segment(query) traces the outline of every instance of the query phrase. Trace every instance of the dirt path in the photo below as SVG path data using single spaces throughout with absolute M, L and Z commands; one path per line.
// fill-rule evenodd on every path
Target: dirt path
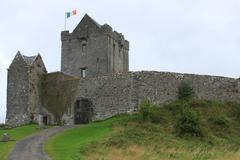
M 45 129 L 39 133 L 28 137 L 16 143 L 16 144 L 13 149 L 8 158 L 10 160 L 50 160 L 50 159 L 45 152 L 44 154 L 43 147 L 43 143 L 50 137 L 66 129 L 66 127 L 53 127 L 55 128 Z

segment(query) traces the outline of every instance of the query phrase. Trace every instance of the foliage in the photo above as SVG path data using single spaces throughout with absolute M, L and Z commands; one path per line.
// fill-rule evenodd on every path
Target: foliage
M 176 115 L 181 113 L 181 112 L 183 108 L 187 108 L 190 107 L 190 101 L 182 100 L 179 100 L 175 101 L 164 106 L 164 107 L 170 111 L 174 114 Z
M 139 114 L 141 118 L 144 122 L 149 121 L 153 123 L 159 123 L 164 121 L 164 118 L 163 120 L 164 115 L 163 114 L 165 113 L 164 110 L 161 109 L 160 106 L 158 106 L 154 104 L 149 100 L 145 100 L 140 104 L 139 109 L 140 107 L 139 111 Z
M 234 112 L 236 117 L 239 122 L 240 120 L 240 104 L 238 103 L 232 103 L 234 107 Z
M 165 121 L 163 113 L 164 114 L 167 112 L 164 112 L 164 110 L 158 107 L 153 107 L 150 114 L 150 118 L 151 122 L 157 124 Z
M 189 84 L 188 82 L 184 81 L 179 85 L 178 90 L 178 98 L 181 99 L 186 99 L 184 100 L 190 99 L 192 98 L 194 94 L 193 89 Z
M 150 108 L 145 122 L 140 113 L 131 115 L 121 115 L 102 122 L 93 123 L 72 129 L 61 134 L 53 137 L 47 142 L 46 147 L 47 152 L 51 155 L 53 159 L 63 160 L 78 159 L 164 159 L 168 160 L 172 159 L 187 160 L 185 159 L 200 160 L 208 160 L 240 159 L 238 152 L 240 145 L 240 123 L 235 112 L 236 106 L 239 104 L 203 100 L 190 99 L 186 100 L 178 100 L 165 105 L 158 106 L 153 104 L 149 101 L 144 103 Z M 182 135 L 176 134 L 177 122 L 180 127 L 177 131 L 183 130 Z M 224 122 L 228 127 L 223 126 Z
M 12 127 L 6 124 L 0 124 L 0 131 L 2 129 L 3 130 L 12 129 Z
M 78 79 L 67 76 L 60 73 L 55 73 L 43 78 L 41 83 L 40 83 L 42 87 L 40 92 L 41 94 L 41 99 L 44 105 L 47 109 L 49 112 L 53 113 L 54 117 L 56 117 L 56 122 L 57 124 L 61 123 L 59 119 L 66 112 L 74 98 L 73 96 L 76 91 L 76 87 L 78 83 Z
M 180 136 L 188 135 L 193 136 L 201 136 L 202 134 L 201 128 L 200 125 L 200 120 L 199 116 L 194 110 L 189 107 L 186 107 L 181 110 L 181 114 L 179 114 L 176 121 L 177 121 L 175 127 L 177 134 Z
M 226 115 L 222 114 L 221 115 L 217 115 L 219 116 L 209 118 L 209 119 L 213 124 L 218 125 L 224 127 L 228 127 L 229 123 L 228 119 L 227 119 Z
M 143 121 L 145 121 L 149 120 L 151 112 L 153 105 L 149 100 L 144 100 L 140 105 L 139 110 L 140 116 L 141 116 Z

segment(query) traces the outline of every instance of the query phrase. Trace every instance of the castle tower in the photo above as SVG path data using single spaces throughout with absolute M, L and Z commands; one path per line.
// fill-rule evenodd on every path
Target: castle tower
M 7 108 L 6 123 L 11 125 L 16 126 L 28 123 L 32 121 L 37 121 L 37 114 L 39 114 L 41 106 L 41 97 L 40 99 L 41 91 L 41 81 L 43 77 L 47 72 L 44 64 L 40 55 L 27 57 L 18 52 L 9 67 L 8 71 L 7 94 Z
M 86 14 L 78 25 L 71 34 L 69 31 L 64 31 L 61 33 L 62 49 L 61 67 L 61 71 L 68 74 L 81 77 L 90 76 L 96 76 L 96 75 L 112 73 L 127 72 L 129 71 L 129 54 L 128 56 L 129 48 L 129 41 L 125 40 L 122 34 L 112 30 L 112 29 L 108 24 L 100 25 L 96 22 L 90 17 Z

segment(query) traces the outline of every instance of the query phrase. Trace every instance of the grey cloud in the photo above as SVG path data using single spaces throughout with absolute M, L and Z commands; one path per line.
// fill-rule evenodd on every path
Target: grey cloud
M 78 24 L 84 14 L 87 13 L 100 23 L 108 23 L 116 30 L 123 33 L 126 38 L 130 40 L 130 70 L 151 70 L 181 72 L 218 75 L 234 77 L 238 77 L 240 65 L 238 61 L 240 58 L 240 23 L 239 19 L 240 11 L 240 0 L 234 0 L 153 0 L 124 0 L 120 1 L 104 0 L 90 0 L 86 1 L 82 0 L 43 0 L 39 1 L 31 0 L 1 0 L 0 11 L 0 81 L 0 122 L 3 122 L 6 109 L 6 79 L 7 81 L 6 69 L 19 49 L 23 54 L 30 55 L 41 53 L 48 70 L 55 71 L 60 69 L 60 32 L 64 26 L 64 12 L 75 8 L 79 11 L 78 16 L 70 18 L 67 23 L 67 26 L 70 31 Z

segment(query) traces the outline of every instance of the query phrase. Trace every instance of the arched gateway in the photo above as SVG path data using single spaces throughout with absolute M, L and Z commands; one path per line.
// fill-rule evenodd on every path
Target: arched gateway
M 77 124 L 83 124 L 91 122 L 93 114 L 93 107 L 92 103 L 89 99 L 85 98 L 81 98 L 81 99 L 76 100 L 74 107 L 74 123 Z

